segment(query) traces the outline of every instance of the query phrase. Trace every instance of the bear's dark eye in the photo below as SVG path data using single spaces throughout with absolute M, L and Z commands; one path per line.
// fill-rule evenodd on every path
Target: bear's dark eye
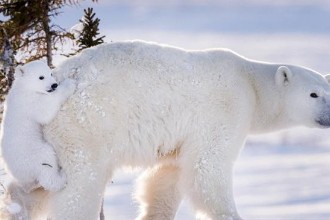
M 42 80 L 44 79 L 44 76 L 40 76 L 39 79 Z
M 316 93 L 312 93 L 311 92 L 310 97 L 314 98 L 318 98 L 318 95 Z

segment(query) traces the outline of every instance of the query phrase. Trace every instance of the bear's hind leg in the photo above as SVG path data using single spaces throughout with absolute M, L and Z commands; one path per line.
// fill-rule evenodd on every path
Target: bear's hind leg
M 177 209 L 181 201 L 181 195 L 177 186 L 180 172 L 179 168 L 173 164 L 162 164 L 147 170 L 139 180 L 139 185 L 137 195 L 137 197 L 141 204 L 141 212 L 138 218 L 140 220 L 151 220 L 155 219 L 160 220 L 169 220 L 174 219 Z

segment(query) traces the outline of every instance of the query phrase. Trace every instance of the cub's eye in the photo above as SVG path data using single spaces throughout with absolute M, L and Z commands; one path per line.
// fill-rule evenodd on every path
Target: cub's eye
M 44 76 L 40 76 L 39 79 L 42 80 L 44 79 Z
M 318 98 L 319 97 L 316 93 L 312 93 L 311 92 L 310 97 L 314 98 Z

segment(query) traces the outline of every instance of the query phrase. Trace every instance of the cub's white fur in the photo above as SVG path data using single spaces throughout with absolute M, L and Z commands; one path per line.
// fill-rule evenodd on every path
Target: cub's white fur
M 63 188 L 66 182 L 66 178 L 64 173 L 58 165 L 57 158 L 53 147 L 44 140 L 43 135 L 42 127 L 50 122 L 55 117 L 64 101 L 73 93 L 75 86 L 72 80 L 68 80 L 57 87 L 57 82 L 52 76 L 52 71 L 46 64 L 40 61 L 34 61 L 22 66 L 17 66 L 15 74 L 15 79 L 11 88 L 6 98 L 3 121 L 1 128 L 1 144 L 2 156 L 6 164 L 7 169 L 13 177 L 16 184 L 27 192 L 41 186 L 46 190 L 57 191 Z

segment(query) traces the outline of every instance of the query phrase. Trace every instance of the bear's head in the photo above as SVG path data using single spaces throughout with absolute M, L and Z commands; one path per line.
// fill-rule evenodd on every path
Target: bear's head
M 56 89 L 58 85 L 55 79 L 52 75 L 52 71 L 44 62 L 40 61 L 33 61 L 21 66 L 17 66 L 15 72 L 15 83 L 19 84 L 19 86 L 30 91 L 44 94 L 48 94 L 56 90 Z
M 303 125 L 309 127 L 330 127 L 330 75 L 324 76 L 309 69 L 296 66 L 280 66 L 277 70 L 275 77 L 276 86 L 279 88 L 280 93 L 280 97 L 284 103 L 283 104 L 282 115 L 287 122 L 291 125 Z

